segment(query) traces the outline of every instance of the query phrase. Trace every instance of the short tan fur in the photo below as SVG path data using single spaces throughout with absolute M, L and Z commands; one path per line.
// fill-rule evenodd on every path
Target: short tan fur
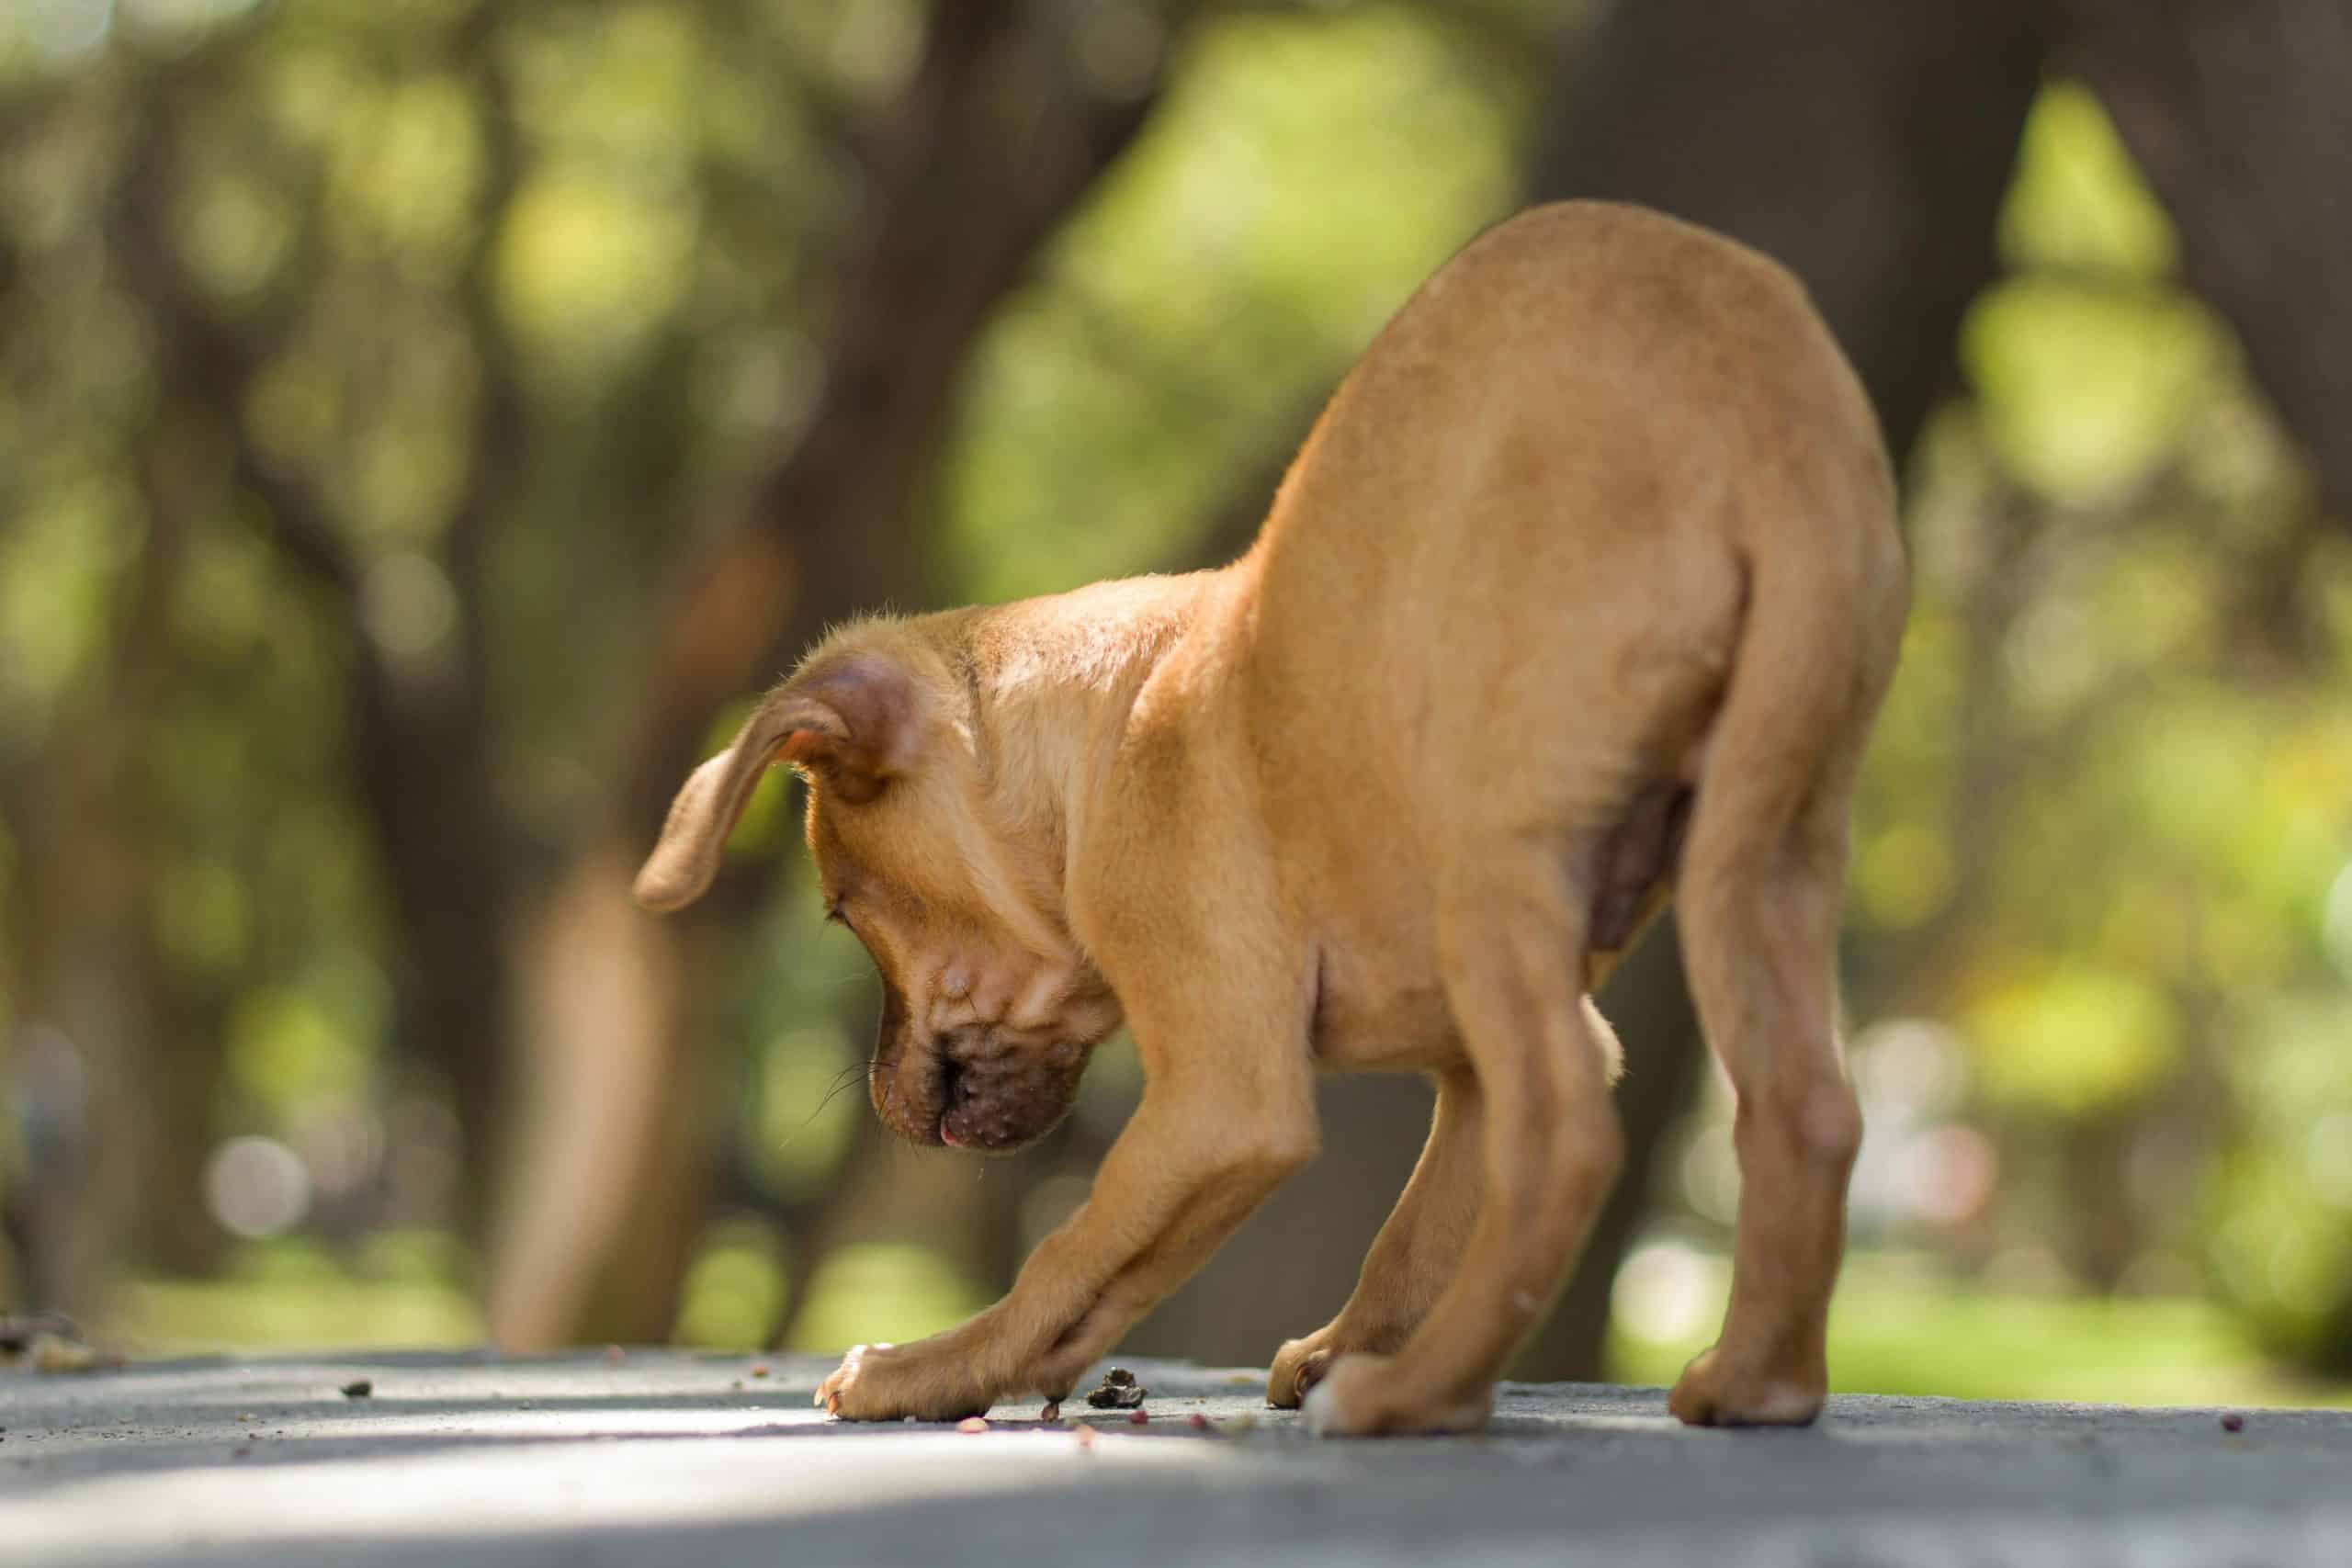
M 1117 582 L 1000 607 L 857 622 L 829 637 L 682 792 L 638 890 L 657 909 L 697 897 L 759 773 L 786 761 L 809 778 L 808 839 L 828 901 L 874 953 L 888 997 L 871 1080 L 877 1113 L 910 1139 L 997 1151 L 1034 1141 L 1066 1112 L 1091 1047 L 1128 1023 L 1148 1085 L 1082 1208 L 1037 1248 L 1003 1302 L 931 1340 L 854 1350 L 819 1398 L 848 1419 L 960 1416 L 1023 1392 L 1058 1398 L 1319 1145 L 1312 1081 L 1322 1070 L 1423 1071 L 1440 1089 L 1429 1145 L 1340 1315 L 1277 1354 L 1267 1395 L 1333 1434 L 1464 1429 L 1484 1424 L 1501 1367 L 1557 1292 L 1618 1170 L 1621 1136 L 1608 1093 L 1619 1049 L 1589 995 L 1670 894 L 1703 1027 L 1735 1087 L 1742 1179 L 1732 1300 L 1719 1341 L 1682 1375 L 1671 1407 L 1691 1423 L 1802 1423 L 1825 1397 L 1824 1332 L 1860 1122 L 1835 1033 L 1834 954 L 1856 762 L 1894 666 L 1907 595 L 1889 467 L 1869 401 L 1797 283 L 1772 263 L 1716 235 L 1634 208 L 1576 202 L 1532 209 L 1485 234 L 1427 281 L 1348 376 L 1297 458 L 1251 551 L 1222 571 Z

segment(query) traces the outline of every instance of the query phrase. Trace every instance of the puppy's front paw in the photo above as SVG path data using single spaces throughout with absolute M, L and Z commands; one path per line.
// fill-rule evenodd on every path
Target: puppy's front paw
M 970 1372 L 968 1359 L 955 1350 L 928 1340 L 902 1347 L 884 1344 L 852 1348 L 840 1367 L 819 1386 L 814 1401 L 840 1420 L 877 1421 L 912 1417 L 919 1420 L 945 1421 L 982 1414 L 993 1404 L 996 1391 L 980 1383 Z
M 1484 1428 L 1492 1414 L 1492 1392 L 1490 1386 L 1467 1395 L 1432 1395 L 1413 1386 L 1413 1381 L 1392 1357 L 1352 1353 L 1337 1358 L 1306 1396 L 1303 1408 L 1309 1430 L 1318 1437 L 1468 1432 Z
M 1273 1359 L 1266 1389 L 1266 1402 L 1272 1408 L 1296 1409 L 1328 1371 L 1335 1354 L 1329 1345 L 1332 1330 L 1328 1326 L 1313 1335 L 1285 1342 Z
M 1385 1355 L 1394 1352 L 1410 1337 L 1412 1324 L 1368 1327 L 1359 1322 L 1351 1322 L 1346 1314 L 1307 1336 L 1283 1343 L 1271 1366 L 1266 1393 L 1268 1404 L 1275 1408 L 1297 1408 L 1339 1358 L 1362 1354 Z
M 1689 1365 L 1669 1394 L 1668 1409 L 1683 1424 L 1696 1426 L 1808 1425 L 1815 1418 L 1826 1396 L 1826 1370 L 1818 1368 L 1770 1371 L 1739 1368 L 1724 1358 L 1719 1347 L 1702 1353 Z

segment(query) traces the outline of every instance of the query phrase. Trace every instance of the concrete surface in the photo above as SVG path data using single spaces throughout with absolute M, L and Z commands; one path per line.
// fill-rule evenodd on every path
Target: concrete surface
M 401 1564 L 1101 1563 L 2120 1564 L 2352 1564 L 2352 1413 L 2248 1411 L 2233 1434 L 2215 1413 L 1842 1397 L 1810 1432 L 1699 1432 L 1674 1426 L 1657 1390 L 1508 1385 L 1492 1432 L 1476 1438 L 1325 1444 L 1260 1404 L 1260 1375 L 1132 1362 L 1151 1392 L 1146 1426 L 1069 1404 L 1061 1427 L 1037 1424 L 1035 1406 L 1001 1407 L 989 1430 L 828 1424 L 808 1401 L 828 1363 L 775 1357 L 763 1379 L 749 1358 L 635 1352 L 528 1360 L 451 1355 L 158 1363 L 76 1377 L 0 1374 L 0 1564 Z M 1193 1427 L 1191 1415 L 1255 1418 L 1248 1431 Z M 339 1387 L 365 1377 L 373 1395 L 347 1400 Z

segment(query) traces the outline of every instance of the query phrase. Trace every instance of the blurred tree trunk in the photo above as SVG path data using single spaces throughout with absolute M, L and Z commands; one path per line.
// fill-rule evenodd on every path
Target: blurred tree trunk
M 1122 1347 L 1135 1354 L 1192 1358 L 1218 1365 L 1264 1366 L 1283 1341 L 1319 1328 L 1335 1314 L 1354 1286 L 1363 1258 L 1409 1176 L 1429 1130 L 1433 1096 L 1427 1082 L 1414 1077 L 1366 1075 L 1326 1079 L 1317 1085 L 1317 1107 L 1324 1129 L 1325 1150 L 1313 1164 L 1279 1188 L 1200 1270 L 1127 1336 Z
M 151 1267 L 185 1277 L 209 1273 L 220 1260 L 226 1236 L 211 1211 L 203 1176 L 214 1143 L 213 1111 L 226 1062 L 225 1017 L 218 989 L 155 950 L 166 895 L 160 881 L 166 847 L 160 824 L 145 858 L 146 984 L 153 988 L 147 1012 L 158 1029 L 147 1043 L 144 1081 L 138 1087 L 153 1119 L 136 1214 L 135 1252 Z M 146 625 L 139 662 L 168 661 L 172 609 L 190 540 L 219 495 L 217 450 L 199 424 L 167 414 L 145 441 L 139 461 L 140 486 L 148 518 L 146 551 L 127 614 Z M 142 737 L 162 708 L 161 677 L 149 670 L 132 682 L 143 711 L 136 717 Z
M 2177 227 L 2183 280 L 2228 321 L 2244 346 L 2251 373 L 2312 463 L 2323 504 L 2340 526 L 2352 522 L 2352 8 L 2335 0 L 2070 0 L 2059 62 L 2089 82 Z M 2098 1290 L 2113 1289 L 2143 1240 L 2140 1217 L 2126 1197 L 2129 1129 L 2109 1117 L 2071 1122 L 2063 1149 L 2071 1190 L 2083 1197 L 2061 1238 L 2071 1269 Z M 2352 1368 L 2352 1317 L 2329 1337 L 2336 1349 L 2328 1371 Z M 2275 592 L 2292 597 L 2292 569 L 2274 575 Z M 2297 618 L 2290 607 L 2268 625 L 2290 627 Z
M 96 1318 L 128 1257 L 174 1224 L 188 1226 L 188 1257 L 211 1235 L 188 1169 L 184 1120 L 159 1099 L 188 1065 L 169 1060 L 186 1043 L 173 1032 L 156 916 L 162 846 L 144 737 L 170 686 L 169 613 L 186 556 L 187 514 L 168 501 L 179 448 L 149 453 L 145 542 L 109 615 L 111 637 L 79 695 L 59 704 L 53 727 L 9 805 L 17 864 L 16 1029 L 7 1065 L 25 1166 L 23 1191 L 10 1191 L 10 1228 L 19 1241 L 24 1303 Z
M 2041 0 L 2009 0 L 1920 18 L 1870 0 L 1641 0 L 1611 6 L 1596 28 L 1577 31 L 1562 67 L 1561 110 L 1530 176 L 1530 200 L 1598 197 L 1638 202 L 1702 223 L 1765 250 L 1803 276 L 1871 390 L 1894 451 L 1905 453 L 1936 402 L 1951 389 L 1960 318 L 1995 273 L 1994 222 L 2043 60 Z M 1251 1360 L 1329 1317 L 1351 1283 L 1362 1253 L 1403 1183 L 1426 1127 L 1427 1092 L 1391 1082 L 1358 1089 L 1326 1086 L 1327 1153 L 1257 1216 L 1135 1336 L 1143 1348 Z M 1668 919 L 1611 981 L 1600 1003 L 1625 1043 L 1629 1070 L 1617 1096 L 1629 1149 L 1627 1169 L 1559 1306 L 1521 1354 L 1515 1375 L 1547 1379 L 1600 1377 L 1611 1286 L 1655 1190 L 1661 1142 L 1690 1105 L 1702 1049 Z M 1222 562 L 1248 546 L 1296 441 L 1293 439 L 1211 526 L 1203 560 Z
M 2229 320 L 2245 345 L 2252 371 L 2315 464 L 2325 503 L 2338 521 L 2352 525 L 2352 10 L 2340 0 L 2069 0 L 2073 29 L 2058 59 L 2098 91 L 2125 143 L 2177 223 L 2185 281 Z
M 712 934 L 754 895 L 736 875 L 688 916 L 658 922 L 630 910 L 627 887 L 673 793 L 701 754 L 713 712 L 776 675 L 833 620 L 886 604 L 925 599 L 921 520 L 933 463 L 950 420 L 961 367 L 999 300 L 1020 280 L 1035 251 L 1139 129 L 1157 96 L 1162 48 L 1145 80 L 1106 82 L 1089 77 L 1062 13 L 1020 7 L 943 6 L 935 11 L 921 63 L 882 129 L 861 234 L 841 264 L 820 403 L 809 423 L 735 513 L 709 528 L 659 626 L 610 820 L 560 880 L 522 942 L 524 1118 L 492 1237 L 488 1303 L 500 1342 L 520 1348 L 595 1338 L 659 1339 L 669 1333 L 679 1283 L 718 1165 L 714 1142 L 729 1122 L 693 1109 L 717 1096 L 724 1060 L 694 1004 L 724 986 L 730 948 Z M 1014 1182 L 965 1182 L 941 1191 L 1004 1213 L 935 1225 L 1009 1235 Z M 591 975 L 616 992 L 560 1031 L 529 1015 Z M 1163 12 L 1171 29 L 1191 9 L 1181 4 Z M 1009 1275 L 1010 1256 L 996 1259 L 991 1284 Z
M 497 217 L 516 178 L 514 145 L 496 81 L 487 83 L 483 220 L 463 278 L 481 371 L 466 481 L 437 552 L 457 609 L 456 626 L 431 660 L 396 659 L 374 634 L 364 607 L 375 562 L 352 542 L 331 504 L 305 478 L 282 471 L 256 447 L 240 414 L 298 316 L 288 311 L 232 321 L 207 300 L 187 270 L 175 229 L 187 127 L 235 82 L 244 39 L 232 34 L 153 74 L 126 164 L 115 253 L 163 347 L 156 368 L 164 418 L 202 425 L 202 438 L 227 454 L 227 484 L 250 495 L 276 555 L 316 596 L 327 623 L 343 635 L 352 687 L 351 774 L 371 822 L 396 920 L 397 1044 L 439 1071 L 469 1150 L 459 1192 L 460 1227 L 479 1235 L 485 1206 L 483 1177 L 509 1122 L 499 1022 L 506 981 L 500 943 L 508 893 L 494 780 L 481 567 L 491 520 L 503 501 L 521 417 L 514 376 L 499 355 L 487 276 Z M 480 32 L 460 36 L 459 54 L 487 60 Z M 485 6 L 476 25 L 487 30 L 499 12 Z
M 1584 44 L 1563 88 L 1558 126 L 1532 182 L 1535 197 L 1603 197 L 1650 205 L 1737 238 L 1774 256 L 1802 277 L 1871 391 L 1893 451 L 1905 454 L 1932 408 L 1952 387 L 1954 345 L 1963 310 L 1996 274 L 1995 220 L 2046 53 L 2043 0 L 1982 0 L 1967 6 L 1900 6 L 1861 0 L 1623 0 Z M 1629 1071 L 1621 1104 L 1629 1134 L 1627 1171 L 1566 1296 L 1520 1361 L 1520 1375 L 1536 1379 L 1599 1376 L 1610 1289 L 1657 1173 L 1659 1139 L 1686 1106 L 1701 1044 L 1679 972 L 1651 940 L 1603 1002 L 1624 1041 Z

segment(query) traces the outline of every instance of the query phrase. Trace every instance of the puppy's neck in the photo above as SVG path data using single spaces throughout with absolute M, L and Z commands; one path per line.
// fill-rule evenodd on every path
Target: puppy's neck
M 1092 802 L 1107 777 L 1137 697 L 1160 663 L 1186 634 L 1223 573 L 1199 572 L 1183 576 L 1129 579 L 978 612 L 965 627 L 959 656 L 971 697 L 973 750 L 993 807 L 1016 838 L 1049 849 L 1051 896 L 1059 906 L 1069 867 L 1081 855 Z

